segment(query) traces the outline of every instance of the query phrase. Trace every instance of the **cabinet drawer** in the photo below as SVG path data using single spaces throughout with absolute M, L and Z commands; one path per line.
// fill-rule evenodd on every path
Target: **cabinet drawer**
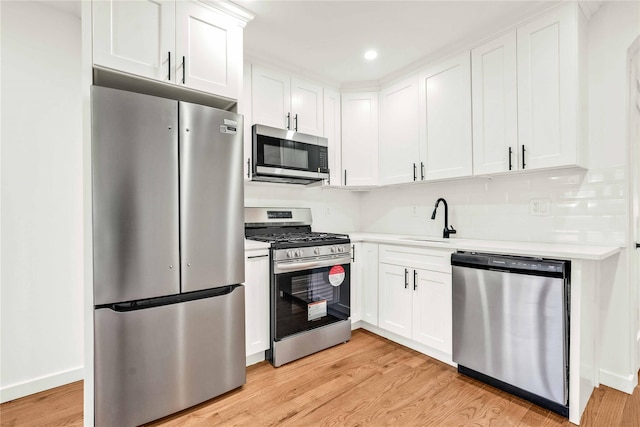
M 405 266 L 446 273 L 451 273 L 451 265 L 450 260 L 451 254 L 455 251 L 447 249 L 421 248 L 406 246 L 384 245 L 380 245 L 379 250 L 379 262 L 384 263 Z

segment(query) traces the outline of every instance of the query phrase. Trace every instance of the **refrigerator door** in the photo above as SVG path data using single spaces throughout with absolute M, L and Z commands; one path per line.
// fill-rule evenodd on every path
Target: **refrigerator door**
M 187 292 L 244 282 L 244 239 L 243 144 L 242 137 L 243 117 L 233 113 L 198 105 L 180 102 L 180 184 L 181 262 L 181 292 Z
M 187 295 L 167 297 L 186 301 L 140 309 L 132 309 L 125 304 L 115 310 L 108 307 L 95 310 L 95 426 L 129 426 L 140 425 L 195 405 L 238 387 L 246 382 L 245 353 L 244 286 L 234 285 Z M 155 304 L 168 302 L 154 300 Z
M 179 292 L 178 129 L 177 101 L 95 86 L 92 89 L 92 146 L 94 301 L 95 305 L 175 294 Z

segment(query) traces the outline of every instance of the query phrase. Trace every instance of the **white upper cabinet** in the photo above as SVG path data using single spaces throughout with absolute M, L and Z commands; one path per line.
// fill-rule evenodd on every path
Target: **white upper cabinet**
M 334 90 L 324 89 L 324 135 L 328 140 L 329 165 L 330 175 L 328 184 L 332 186 L 341 186 L 341 175 L 341 104 L 340 93 Z
M 428 68 L 420 73 L 420 97 L 419 101 L 420 123 L 420 158 L 425 160 L 425 180 L 452 178 L 472 175 L 471 103 L 471 86 L 470 53 L 466 51 Z
M 279 128 L 284 128 L 289 129 L 290 123 L 291 101 L 291 91 L 290 78 L 287 74 L 253 65 L 251 77 L 252 79 L 252 114 L 253 123 Z
M 379 97 L 380 104 L 379 179 L 381 185 L 396 184 L 417 181 L 424 179 L 424 164 L 420 161 L 419 136 L 419 81 L 417 75 L 382 90 Z
M 473 170 L 475 175 L 499 173 L 518 169 L 517 101 L 516 36 L 515 30 L 472 51 L 472 95 L 473 117 Z
M 176 82 L 175 68 L 175 1 L 105 1 L 93 1 L 93 63 L 99 65 L 157 80 L 171 82 Z
M 374 186 L 378 184 L 378 92 L 368 92 L 366 93 L 348 93 L 342 94 L 342 181 L 344 186 Z
M 581 42 L 584 18 L 577 4 L 572 2 L 564 5 L 544 16 L 517 29 L 518 116 L 518 136 L 520 147 L 519 165 L 521 169 L 534 169 L 576 165 L 580 165 L 582 160 L 578 151 L 581 136 L 579 117 L 581 87 L 584 83 L 579 73 L 581 53 L 584 46 Z
M 323 113 L 323 87 L 304 80 L 292 78 L 291 83 L 293 129 L 302 133 L 319 136 L 324 136 Z
M 191 88 L 220 95 L 229 98 L 237 99 L 239 84 L 241 80 L 243 35 L 242 29 L 226 16 L 219 12 L 194 2 L 178 1 L 176 5 L 176 41 L 178 84 L 182 84 Z
M 237 99 L 240 92 L 242 65 L 242 25 L 235 19 L 197 2 L 183 1 L 131 1 L 102 0 L 93 2 L 93 64 L 160 81 L 179 85 L 233 99 Z
M 284 73 L 254 65 L 252 71 L 252 101 L 253 123 L 261 124 L 278 128 L 292 130 L 307 134 L 318 136 L 324 136 L 323 111 L 323 88 L 313 83 L 296 78 Z

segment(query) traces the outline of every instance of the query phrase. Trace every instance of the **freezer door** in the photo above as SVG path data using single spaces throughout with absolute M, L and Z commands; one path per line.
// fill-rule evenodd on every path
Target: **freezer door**
M 195 300 L 130 311 L 115 311 L 110 308 L 95 309 L 95 426 L 135 426 L 160 418 L 205 401 L 242 385 L 246 380 L 245 354 L 244 287 L 240 285 L 204 291 L 218 295 Z
M 94 305 L 174 294 L 179 293 L 178 198 L 178 102 L 170 100 L 107 88 L 94 86 L 92 90 L 92 146 Z
M 244 221 L 243 165 L 242 116 L 233 113 L 198 105 L 180 102 L 180 186 L 181 260 L 181 291 L 186 292 L 244 282 Z
M 562 405 L 567 405 L 567 360 L 564 287 L 564 279 L 454 266 L 452 270 L 453 296 L 453 361 L 461 365 Z

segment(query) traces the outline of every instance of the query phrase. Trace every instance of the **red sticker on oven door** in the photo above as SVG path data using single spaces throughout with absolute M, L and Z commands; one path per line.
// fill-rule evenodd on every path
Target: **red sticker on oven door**
M 336 265 L 331 268 L 328 275 L 329 280 L 330 284 L 336 287 L 342 284 L 344 280 L 345 276 L 345 272 L 344 268 L 340 265 Z

